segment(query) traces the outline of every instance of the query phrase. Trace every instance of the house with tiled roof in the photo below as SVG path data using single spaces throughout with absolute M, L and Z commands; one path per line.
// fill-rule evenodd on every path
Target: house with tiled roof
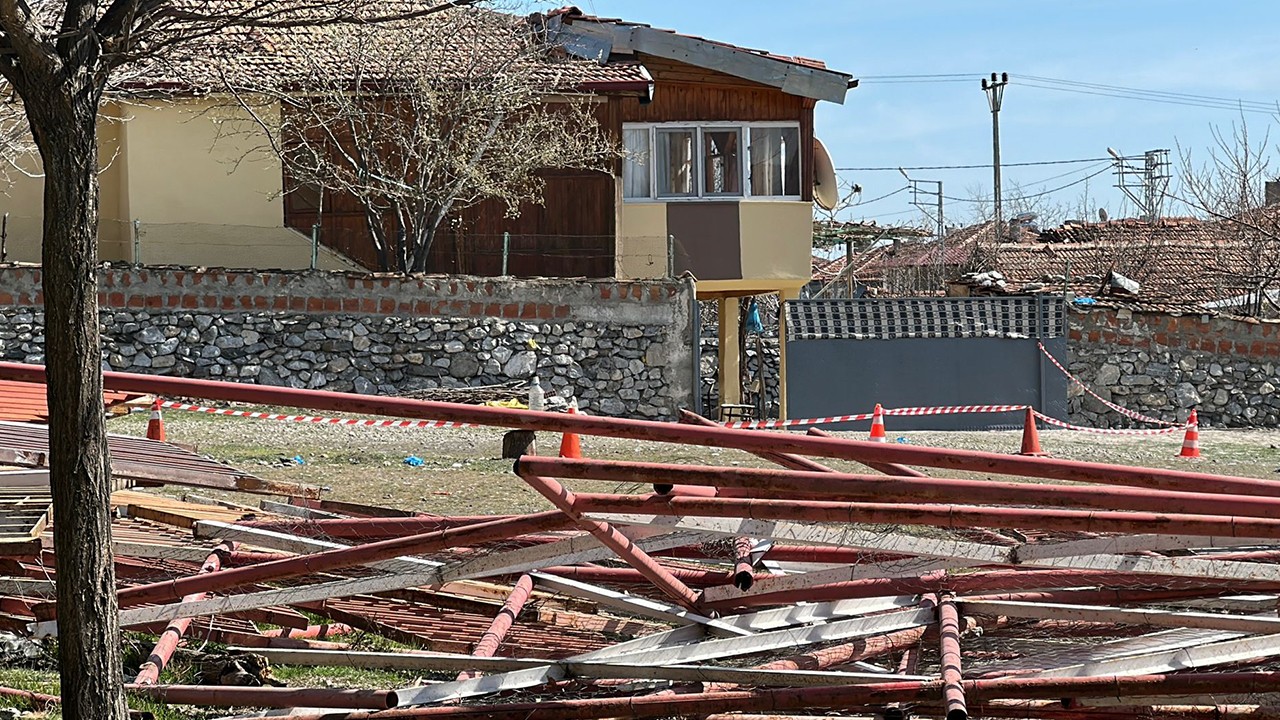
M 935 240 L 907 243 L 898 248 L 876 247 L 857 258 L 856 277 L 883 296 L 937 295 L 949 290 L 953 294 L 968 284 L 981 293 L 1012 293 L 1067 289 L 1078 296 L 1105 296 L 1129 302 L 1226 307 L 1231 303 L 1222 301 L 1251 293 L 1248 242 L 1234 221 L 1173 217 L 1154 221 L 1123 219 L 1089 223 L 1070 221 L 1060 226 L 1037 231 L 1023 228 L 1012 240 L 994 244 L 990 221 L 949 233 L 945 249 Z M 1107 282 L 1112 273 L 1137 283 L 1136 294 Z M 979 285 L 971 280 L 993 270 L 1004 283 Z M 946 269 L 941 275 L 930 270 L 940 266 Z

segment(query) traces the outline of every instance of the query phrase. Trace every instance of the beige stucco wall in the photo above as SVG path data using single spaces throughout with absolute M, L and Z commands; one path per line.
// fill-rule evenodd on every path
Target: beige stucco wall
M 310 265 L 311 239 L 283 226 L 282 175 L 279 162 L 268 152 L 247 113 L 215 100 L 201 100 L 105 104 L 99 125 L 100 193 L 100 259 L 162 264 L 272 268 L 304 268 Z M 8 249 L 10 260 L 39 262 L 43 180 L 12 171 L 6 190 L 0 197 L 0 212 L 10 212 Z M 321 247 L 318 266 L 325 269 L 356 269 L 355 264 Z M 139 226 L 139 258 L 133 257 L 133 220 Z M 39 162 L 33 158 L 27 171 L 39 174 Z
M 797 282 L 806 283 L 811 279 L 812 204 L 805 202 L 744 202 L 739 205 L 742 275 L 744 279 L 773 279 L 781 281 L 777 287 L 788 287 Z
M 665 203 L 622 203 L 616 253 L 616 274 L 621 279 L 637 279 L 665 277 L 667 272 L 667 207 Z

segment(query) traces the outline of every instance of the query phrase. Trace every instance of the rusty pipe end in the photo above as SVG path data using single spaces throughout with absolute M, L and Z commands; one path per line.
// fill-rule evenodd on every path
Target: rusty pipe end
M 967 720 L 968 717 L 967 710 L 963 708 L 953 708 L 946 713 L 946 720 Z
M 740 570 L 734 572 L 733 581 L 734 586 L 741 591 L 745 591 L 750 590 L 754 583 L 754 574 L 750 569 Z
M 653 489 L 654 493 L 660 495 L 670 495 L 674 489 L 674 484 L 664 484 L 654 484 Z

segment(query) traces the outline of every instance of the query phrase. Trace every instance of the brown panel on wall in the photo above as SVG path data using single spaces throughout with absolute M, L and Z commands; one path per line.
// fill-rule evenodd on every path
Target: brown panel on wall
M 667 204 L 667 220 L 668 232 L 675 237 L 675 270 L 677 275 L 689 270 L 698 280 L 733 280 L 742 278 L 739 207 L 737 202 L 672 202 Z
M 525 277 L 609 277 L 613 276 L 616 220 L 614 207 L 616 191 L 614 178 L 606 173 L 578 171 L 550 171 L 542 174 L 546 182 L 542 205 L 527 203 L 521 206 L 517 217 L 508 217 L 505 204 L 489 200 L 465 211 L 454 225 L 438 239 L 432 249 L 429 270 L 433 272 L 498 276 L 502 274 L 503 234 L 510 233 L 507 274 Z
M 815 135 L 814 120 L 814 108 L 816 101 L 805 98 L 805 106 L 800 121 L 801 193 L 801 200 L 813 202 L 814 177 L 814 139 Z

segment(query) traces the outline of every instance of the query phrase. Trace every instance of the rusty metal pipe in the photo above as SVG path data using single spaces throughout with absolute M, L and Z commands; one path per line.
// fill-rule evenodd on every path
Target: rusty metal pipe
M 686 608 L 696 610 L 701 598 L 699 594 L 691 589 L 634 544 L 632 540 L 608 524 L 586 518 L 574 507 L 576 500 L 575 495 L 555 480 L 531 474 L 521 473 L 517 471 L 522 479 L 546 498 L 571 520 L 647 578 L 661 591 Z
M 956 502 L 966 504 L 997 504 L 1062 507 L 1088 507 L 1101 509 L 1272 518 L 1280 516 L 1280 498 L 1198 492 L 1161 491 L 1144 488 L 1037 484 L 942 478 L 901 478 L 860 474 L 799 472 L 787 470 L 698 466 L 604 460 L 545 458 L 527 456 L 519 461 L 521 471 L 565 479 L 587 479 L 629 483 L 678 482 L 689 485 L 719 488 L 719 497 L 734 496 L 725 489 L 749 488 L 753 497 L 805 497 L 864 502 Z
M 867 685 L 776 689 L 747 692 L 676 694 L 517 703 L 504 705 L 401 708 L 375 713 L 349 713 L 345 720 L 409 718 L 487 718 L 491 720 L 590 720 L 607 717 L 636 718 L 672 717 L 736 712 L 773 713 L 813 708 L 834 709 L 860 709 L 897 702 L 935 702 L 942 689 L 941 681 L 900 681 Z M 1256 672 L 1252 673 L 1192 673 L 1180 675 L 1110 676 L 1059 678 L 1019 678 L 962 681 L 968 701 L 976 706 L 985 701 L 1001 699 L 1049 699 L 1095 697 L 1154 697 L 1172 695 L 1273 692 L 1280 683 L 1280 672 Z M 323 714 L 292 715 L 293 720 L 322 720 Z
M 758 451 L 751 453 L 787 469 L 814 472 L 838 472 L 834 469 L 800 455 L 776 452 Z M 889 463 L 866 462 L 861 464 L 888 475 L 926 477 L 926 475 L 906 466 Z M 723 427 L 713 421 L 686 410 L 680 410 L 679 423 L 709 427 Z M 832 437 L 816 429 L 810 429 L 809 434 L 824 437 Z
M 114 372 L 104 372 L 104 384 L 108 389 L 343 412 L 471 423 L 501 427 L 730 448 L 753 452 L 777 452 L 837 458 L 859 462 L 869 461 L 1074 481 L 1131 485 L 1194 491 L 1215 486 L 1226 492 L 1255 495 L 1280 495 L 1280 482 L 1251 478 L 1220 476 L 1205 473 L 1133 467 L 965 450 L 957 450 L 716 427 L 701 427 L 589 415 L 543 412 L 331 392 Z M 45 367 L 4 361 L 0 365 L 0 379 L 45 383 Z
M 472 649 L 471 655 L 481 657 L 493 657 L 509 632 L 533 591 L 533 578 L 525 573 L 518 579 L 509 595 L 489 626 Z M 459 681 L 480 676 L 480 672 L 462 671 L 456 676 Z
M 387 560 L 402 555 L 434 552 L 455 546 L 500 540 L 524 533 L 566 528 L 572 524 L 561 512 L 551 511 L 514 518 L 346 548 L 337 549 L 203 575 L 132 587 L 119 592 L 119 601 L 122 608 L 147 603 L 160 603 L 180 600 L 184 595 L 225 589 L 251 583 L 295 577 Z M 52 619 L 55 604 L 47 603 L 35 607 L 37 618 Z
M 918 525 L 953 529 L 995 526 L 1047 530 L 1134 533 L 1154 533 L 1278 539 L 1280 535 L 1280 520 L 1264 518 L 1157 513 L 1015 508 L 933 504 L 907 504 L 649 496 L 579 493 L 573 508 L 582 513 L 637 513 L 671 516 L 699 516 L 818 522 Z
M 929 476 L 908 466 L 895 463 L 867 462 L 864 461 L 862 464 L 886 475 L 894 476 L 915 477 L 927 477 Z M 828 438 L 832 438 L 836 436 L 817 428 L 809 428 L 806 433 L 812 436 Z
M 250 527 L 310 537 L 321 537 L 339 540 L 368 541 L 403 537 L 407 535 L 414 535 L 515 517 L 510 515 L 490 516 L 427 516 L 396 518 L 350 518 L 282 521 L 278 520 L 248 520 L 237 523 Z
M 960 620 L 953 595 L 946 594 L 938 598 L 937 615 L 939 624 L 941 663 L 941 674 L 943 685 L 943 698 L 946 711 L 946 720 L 967 720 L 968 714 L 962 675 L 960 642 Z
M 734 538 L 734 568 L 732 576 L 734 586 L 743 591 L 749 590 L 754 584 L 754 564 L 751 558 L 754 546 L 752 538 L 744 536 Z
M 191 623 L 191 618 L 179 618 L 170 622 L 161 634 L 147 660 L 141 666 L 134 682 L 141 685 L 152 685 L 156 683 L 160 673 L 167 665 Z M 209 554 L 197 573 L 203 575 L 220 571 L 222 566 L 221 559 L 224 553 L 232 553 L 235 549 L 235 543 L 231 541 L 224 541 Z M 183 596 L 183 602 L 193 602 L 208 597 L 207 593 L 201 592 Z
M 622 584 L 649 583 L 648 578 L 633 568 L 623 568 L 588 565 L 560 566 L 543 568 L 542 571 L 552 575 L 594 583 L 613 583 Z M 682 582 L 692 587 L 714 587 L 735 584 L 734 574 L 721 570 L 701 570 L 677 567 L 666 567 L 667 571 Z M 762 573 L 753 575 L 753 580 L 772 576 Z
M 169 685 L 148 685 L 126 684 L 126 692 L 168 704 L 175 704 L 226 707 L 259 707 L 274 708 L 315 707 L 380 710 L 394 706 L 392 691 L 372 690 L 287 688 Z

